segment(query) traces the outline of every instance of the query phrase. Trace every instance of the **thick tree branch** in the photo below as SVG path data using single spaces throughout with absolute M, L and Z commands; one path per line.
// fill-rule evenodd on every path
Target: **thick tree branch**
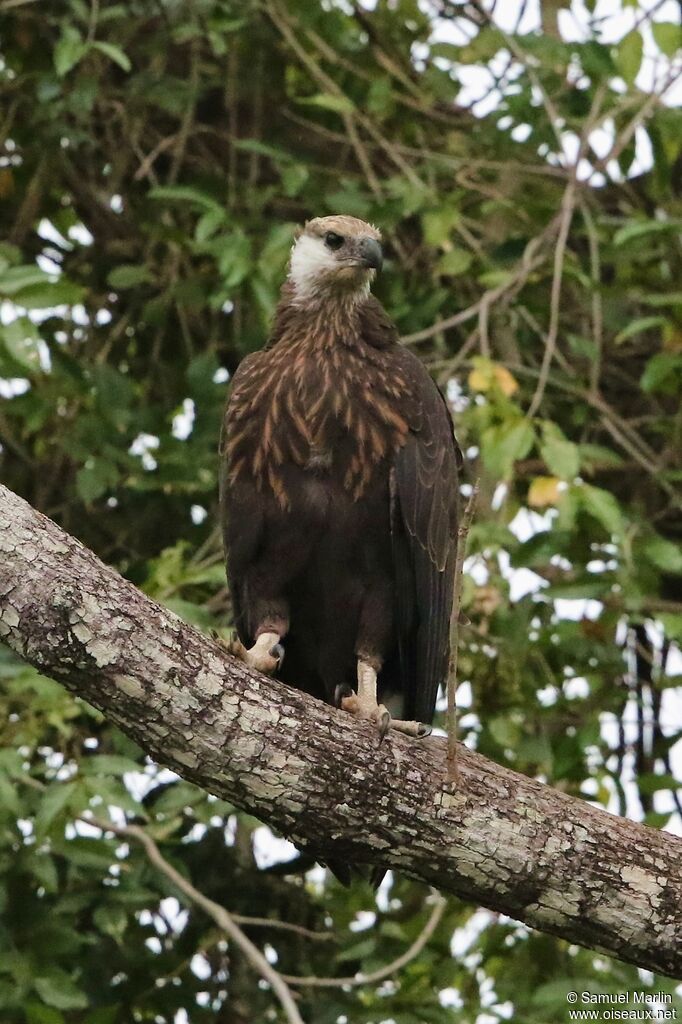
M 211 641 L 150 600 L 25 502 L 0 485 L 0 636 L 22 657 L 100 709 L 158 760 L 205 788 L 234 802 L 320 856 L 391 867 L 462 897 L 517 918 L 531 926 L 665 974 L 682 976 L 682 840 L 615 816 L 499 766 L 462 747 L 459 756 L 459 786 L 453 793 L 444 791 L 445 743 L 390 735 L 380 747 L 374 729 L 301 693 L 247 670 Z

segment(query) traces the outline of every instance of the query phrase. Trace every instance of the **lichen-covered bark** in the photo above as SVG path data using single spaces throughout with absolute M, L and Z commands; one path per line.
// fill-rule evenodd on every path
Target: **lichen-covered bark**
M 379 747 L 375 730 L 299 692 L 253 673 L 227 655 L 220 646 L 154 603 L 24 501 L 0 485 L 0 638 L 28 661 L 103 711 L 156 759 L 192 781 L 246 809 L 298 843 L 338 859 L 389 866 L 543 930 L 667 975 L 682 976 L 682 840 L 612 815 L 499 766 L 460 747 L 460 781 L 455 792 L 444 787 L 444 745 L 439 741 L 416 741 L 391 732 Z

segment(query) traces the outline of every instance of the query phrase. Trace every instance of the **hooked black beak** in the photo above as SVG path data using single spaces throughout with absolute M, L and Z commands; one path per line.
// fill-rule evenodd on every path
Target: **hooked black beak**
M 380 270 L 383 262 L 383 253 L 381 245 L 374 238 L 364 237 L 359 241 L 359 254 L 363 267 Z

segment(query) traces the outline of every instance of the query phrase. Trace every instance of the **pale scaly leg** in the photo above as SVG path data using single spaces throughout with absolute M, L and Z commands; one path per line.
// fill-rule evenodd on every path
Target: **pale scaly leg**
M 241 642 L 236 635 L 227 646 L 229 653 L 245 663 L 250 667 L 267 675 L 272 675 L 278 670 L 284 657 L 284 649 L 280 642 L 279 634 L 272 632 L 264 632 L 259 635 L 251 648 L 247 649 Z
M 377 701 L 377 673 L 376 669 L 359 658 L 357 666 L 357 692 L 346 696 L 340 696 L 338 703 L 342 709 L 355 715 L 360 718 L 372 721 L 378 726 L 382 741 L 389 728 L 414 737 L 424 737 L 431 733 L 430 727 L 418 722 L 393 719 L 388 710 L 383 704 L 379 705 Z

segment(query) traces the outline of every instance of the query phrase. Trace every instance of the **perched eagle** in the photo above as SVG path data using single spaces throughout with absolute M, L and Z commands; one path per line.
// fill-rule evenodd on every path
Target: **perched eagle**
M 396 329 L 369 288 L 383 261 L 379 231 L 351 216 L 326 216 L 308 221 L 295 241 L 270 340 L 264 349 L 245 358 L 236 372 L 224 422 L 221 446 L 221 516 L 237 633 L 231 650 L 249 665 L 377 724 L 383 736 L 389 727 L 424 736 L 433 717 L 438 688 L 446 679 L 449 653 L 449 627 L 456 553 L 459 453 L 446 403 L 421 362 L 399 343 Z M 395 692 L 402 692 L 402 720 L 392 719 L 382 701 Z

